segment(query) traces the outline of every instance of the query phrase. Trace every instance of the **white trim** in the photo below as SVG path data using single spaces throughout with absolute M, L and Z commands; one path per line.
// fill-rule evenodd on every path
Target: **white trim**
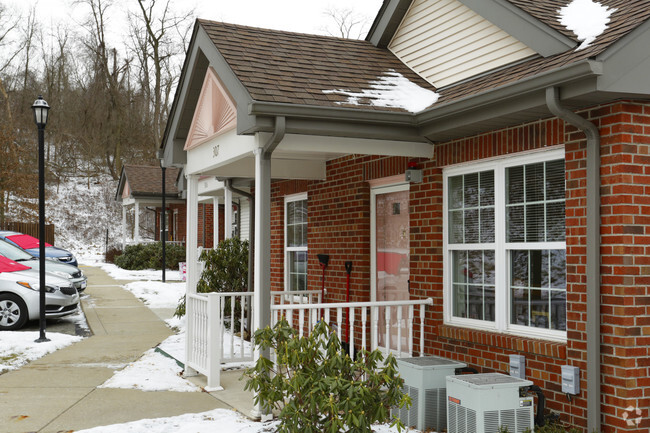
M 566 342 L 566 331 L 548 330 L 526 326 L 514 325 L 510 323 L 511 308 L 509 300 L 509 251 L 519 249 L 533 250 L 537 249 L 552 250 L 557 249 L 566 250 L 566 242 L 506 243 L 505 210 L 505 199 L 506 193 L 505 176 L 506 168 L 510 167 L 561 159 L 565 160 L 564 145 L 513 155 L 506 155 L 476 162 L 470 162 L 447 167 L 443 169 L 443 317 L 445 324 L 521 336 L 562 342 Z M 489 170 L 494 171 L 495 198 L 494 202 L 495 216 L 495 243 L 449 245 L 448 238 L 449 223 L 448 218 L 448 179 L 453 176 L 479 172 Z M 453 317 L 452 312 L 451 280 L 452 268 L 451 251 L 466 250 L 473 248 L 495 250 L 495 321 L 491 322 L 472 319 Z
M 295 291 L 295 289 L 290 287 L 290 278 L 289 271 L 290 265 L 288 257 L 290 252 L 306 252 L 308 255 L 308 241 L 307 245 L 298 247 L 287 247 L 287 225 L 288 221 L 287 214 L 287 207 L 288 203 L 300 201 L 307 201 L 307 207 L 308 205 L 308 193 L 306 192 L 289 195 L 284 197 L 283 215 L 284 219 L 283 223 L 284 239 L 283 243 L 284 255 L 284 291 Z M 309 223 L 308 225 L 308 231 L 309 229 Z

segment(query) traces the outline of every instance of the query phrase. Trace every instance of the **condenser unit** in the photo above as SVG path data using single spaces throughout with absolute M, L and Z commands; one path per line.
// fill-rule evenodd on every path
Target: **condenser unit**
M 447 427 L 446 400 L 446 377 L 455 374 L 456 369 L 464 368 L 467 364 L 435 356 L 428 356 L 424 357 L 402 358 L 396 359 L 400 375 L 404 381 L 403 392 L 410 397 L 412 403 L 410 408 L 394 409 L 393 416 L 399 418 L 406 427 L 414 427 L 422 431 L 430 428 L 440 432 Z
M 526 396 L 528 387 L 534 384 L 530 381 L 498 373 L 478 374 L 447 377 L 448 433 L 498 433 L 501 427 L 511 433 L 525 433 L 528 429 L 533 432 L 534 424 L 533 396 Z

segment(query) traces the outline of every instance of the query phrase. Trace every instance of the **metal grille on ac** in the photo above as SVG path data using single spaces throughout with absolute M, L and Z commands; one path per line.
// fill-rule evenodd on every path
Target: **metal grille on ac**
M 493 411 L 484 411 L 484 425 L 485 433 L 497 433 L 499 430 L 499 414 L 497 410 Z
M 476 421 L 476 413 L 475 411 L 450 402 L 448 405 L 448 433 L 476 433 L 477 426 Z
M 414 387 L 408 387 L 409 389 L 408 394 L 411 399 L 411 406 L 409 412 L 409 417 L 407 426 L 417 426 L 418 422 L 419 406 L 419 390 Z
M 516 410 L 517 422 L 517 428 L 516 433 L 524 433 L 530 429 L 532 412 L 529 408 L 521 408 Z
M 517 432 L 515 418 L 515 412 L 513 408 L 509 410 L 504 410 L 500 411 L 500 427 L 506 428 L 510 432 Z
M 431 428 L 437 431 L 441 431 L 447 428 L 446 391 L 446 388 L 433 388 L 425 390 L 425 410 L 424 429 Z

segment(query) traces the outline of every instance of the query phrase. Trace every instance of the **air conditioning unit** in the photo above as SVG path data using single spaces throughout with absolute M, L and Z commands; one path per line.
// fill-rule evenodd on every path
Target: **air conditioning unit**
M 526 388 L 534 384 L 530 381 L 499 373 L 478 374 L 447 377 L 447 397 L 448 433 L 498 433 L 500 428 L 507 428 L 510 433 L 521 433 L 534 430 L 534 422 L 533 397 L 526 395 Z
M 429 429 L 436 431 L 441 431 L 447 427 L 446 399 L 446 377 L 455 374 L 455 369 L 465 368 L 467 364 L 435 356 L 428 356 L 424 357 L 402 358 L 396 359 L 400 375 L 404 381 L 403 392 L 410 397 L 412 403 L 410 408 L 394 409 L 393 416 L 399 418 L 406 427 L 414 427 L 422 431 Z

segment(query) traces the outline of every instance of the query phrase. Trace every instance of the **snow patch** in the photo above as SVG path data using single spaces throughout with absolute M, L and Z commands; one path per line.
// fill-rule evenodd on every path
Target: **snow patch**
M 55 351 L 70 345 L 83 339 L 82 337 L 48 332 L 45 336 L 52 341 L 40 343 L 34 341 L 39 338 L 40 334 L 38 331 L 0 331 L 0 373 L 7 371 L 16 369 L 29 362 L 35 360 Z
M 576 50 L 581 50 L 590 46 L 596 38 L 605 31 L 610 20 L 611 14 L 615 12 L 616 8 L 610 8 L 592 0 L 573 0 L 571 3 L 559 10 L 560 23 L 568 29 L 572 31 L 582 43 Z
M 158 308 L 176 308 L 181 297 L 185 294 L 186 288 L 186 283 L 164 283 L 157 281 L 137 281 L 125 285 L 124 288 L 132 292 L 135 296 L 143 301 L 147 307 L 155 309 Z
M 134 280 L 149 281 L 153 280 L 160 281 L 162 277 L 162 270 L 151 270 L 153 269 L 135 271 L 122 269 L 113 264 L 107 263 L 97 263 L 97 265 L 106 272 L 114 279 L 119 280 L 136 281 Z M 166 270 L 166 280 L 171 281 L 181 281 L 180 272 L 175 270 Z
M 401 74 L 391 69 L 382 77 L 375 81 L 370 81 L 370 89 L 364 89 L 360 92 L 354 92 L 344 89 L 322 90 L 326 94 L 342 94 L 349 98 L 344 102 L 336 102 L 340 105 L 344 104 L 357 105 L 369 105 L 381 107 L 386 107 L 401 108 L 413 113 L 421 111 L 438 101 L 439 96 L 436 92 L 423 88 L 412 82 Z
M 202 390 L 199 387 L 186 380 L 181 377 L 182 369 L 175 360 L 158 353 L 152 348 L 143 355 L 140 359 L 128 365 L 122 370 L 117 372 L 98 388 L 112 388 L 135 389 L 146 391 L 164 391 L 187 392 L 198 392 Z

